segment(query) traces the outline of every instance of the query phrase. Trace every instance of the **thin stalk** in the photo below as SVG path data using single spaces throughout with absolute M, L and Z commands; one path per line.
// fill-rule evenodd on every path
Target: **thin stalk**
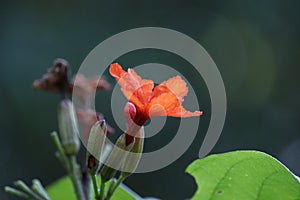
M 56 133 L 55 131 L 51 133 L 51 136 L 56 147 L 58 152 L 59 159 L 61 162 L 63 166 L 67 172 L 70 172 L 70 165 L 67 157 L 64 152 L 64 150 L 61 143 L 59 138 L 57 132 Z
M 92 180 L 90 174 L 89 174 L 87 169 L 85 168 L 83 168 L 83 170 L 81 174 L 82 178 L 81 176 L 81 184 L 84 192 L 85 198 L 85 199 L 90 200 L 92 200 L 94 195 Z
M 116 183 L 112 185 L 111 186 L 108 192 L 105 200 L 110 200 L 110 199 L 116 190 L 119 186 L 126 178 L 127 177 L 121 176 L 120 176 Z
M 16 181 L 15 184 L 15 186 L 19 188 L 21 190 L 29 195 L 30 198 L 31 196 L 31 199 L 38 200 L 43 200 L 45 199 L 41 197 L 37 194 L 32 191 L 24 182 L 19 180 L 20 181 Z
M 25 193 L 21 191 L 11 187 L 7 186 L 6 186 L 4 190 L 5 190 L 5 192 L 19 198 L 25 199 L 29 199 L 29 196 Z
M 33 182 L 32 189 L 34 192 L 42 197 L 47 200 L 50 200 L 50 198 L 47 193 L 45 189 L 42 185 L 40 181 L 36 179 L 34 179 Z
M 100 191 L 99 200 L 104 200 L 105 188 L 105 183 L 102 179 L 101 177 L 101 182 Z
M 96 175 L 94 174 L 90 174 L 92 180 L 93 186 L 95 197 L 96 200 L 100 200 L 100 195 L 98 189 L 99 188 Z
M 108 193 L 112 193 L 111 192 L 114 187 L 116 183 L 116 180 L 118 179 L 113 178 L 115 179 L 111 179 L 110 184 L 108 191 Z
M 94 194 L 93 189 L 94 191 L 93 186 L 93 184 L 90 178 L 87 185 L 87 195 L 86 199 L 88 200 L 92 200 L 92 198 Z
M 71 168 L 69 175 L 73 184 L 74 189 L 77 197 L 77 200 L 85 200 L 85 196 L 83 190 L 80 179 L 80 175 L 78 171 L 78 166 L 76 161 L 76 157 L 73 155 L 69 157 L 69 161 Z
M 76 156 L 74 155 L 67 157 L 65 153 L 57 133 L 55 132 L 54 132 L 50 134 L 52 138 L 58 151 L 59 159 L 64 167 L 68 173 L 74 188 L 76 194 L 77 200 L 85 200 L 85 196 L 83 190 L 80 179 L 80 175 L 78 170 L 78 166 L 76 160 Z

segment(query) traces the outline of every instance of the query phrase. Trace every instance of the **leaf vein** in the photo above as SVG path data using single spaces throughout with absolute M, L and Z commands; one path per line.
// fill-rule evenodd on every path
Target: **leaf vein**
M 215 196 L 217 189 L 221 183 L 226 177 L 233 168 L 239 164 L 243 162 L 254 158 L 252 157 L 248 157 L 250 158 L 246 158 L 239 161 L 235 163 L 228 168 L 225 173 L 222 177 L 218 182 L 214 188 L 212 194 L 209 199 L 210 200 Z

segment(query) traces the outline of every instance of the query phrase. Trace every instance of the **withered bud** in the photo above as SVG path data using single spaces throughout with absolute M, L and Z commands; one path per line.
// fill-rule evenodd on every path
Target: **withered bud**
M 68 62 L 63 59 L 59 58 L 54 60 L 53 65 L 43 76 L 40 80 L 35 80 L 33 84 L 34 89 L 46 90 L 56 92 L 67 93 L 69 89 L 69 84 L 70 68 Z

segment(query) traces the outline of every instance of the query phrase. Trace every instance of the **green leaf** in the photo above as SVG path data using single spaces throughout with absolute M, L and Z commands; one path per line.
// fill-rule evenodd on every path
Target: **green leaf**
M 61 200 L 65 199 L 74 200 L 76 199 L 76 196 L 72 186 L 71 180 L 67 177 L 63 177 L 52 184 L 46 188 L 47 192 L 49 196 L 52 200 Z
M 69 178 L 67 177 L 63 177 L 46 188 L 48 194 L 51 199 L 52 200 L 76 200 L 76 197 L 73 189 L 72 184 Z M 114 200 L 121 200 L 119 199 L 126 200 L 133 200 L 137 199 L 135 198 L 133 192 L 126 188 L 126 186 L 122 185 L 122 186 L 118 188 L 111 199 Z M 100 183 L 100 179 L 98 182 Z M 109 184 L 106 185 L 109 186 Z
M 275 159 L 267 154 L 255 151 L 236 151 L 217 155 L 213 155 L 195 161 L 189 165 L 186 171 L 194 177 L 198 186 L 198 188 L 192 199 L 211 200 L 236 200 L 296 200 L 300 200 L 300 184 L 291 173 L 288 169 Z

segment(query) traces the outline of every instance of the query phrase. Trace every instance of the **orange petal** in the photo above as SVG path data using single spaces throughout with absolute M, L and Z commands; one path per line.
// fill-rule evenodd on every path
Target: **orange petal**
M 149 108 L 148 115 L 150 118 L 157 116 L 167 116 L 166 110 L 165 109 L 162 105 L 158 104 L 151 104 L 151 107 Z
M 150 99 L 154 85 L 153 81 L 149 80 L 144 80 L 139 76 L 138 76 L 134 70 L 129 68 L 127 73 L 125 72 L 119 64 L 115 63 L 110 66 L 110 71 L 111 75 L 115 77 L 117 79 L 122 91 L 126 98 L 136 105 L 136 106 L 141 108 L 147 103 L 151 100 Z
M 176 95 L 179 100 L 182 100 L 184 96 L 186 96 L 188 92 L 188 89 L 185 82 L 180 76 L 176 76 L 176 77 L 171 78 L 166 81 L 162 82 L 160 85 L 160 86 L 164 86 L 170 90 L 174 95 Z
M 174 110 L 174 108 L 175 108 L 180 105 L 180 102 L 175 94 L 171 92 L 168 88 L 162 85 L 159 85 L 155 87 L 151 101 L 147 108 L 151 117 L 156 116 L 166 116 L 167 114 L 168 113 Z
M 171 78 L 155 87 L 151 100 L 151 101 L 148 107 L 149 114 L 151 117 L 156 116 L 163 116 L 184 117 L 199 116 L 202 114 L 200 111 L 192 112 L 185 110 L 181 105 L 184 99 L 182 98 L 187 95 L 188 89 L 186 83 L 182 80 L 180 76 L 176 76 L 176 77 Z
M 126 73 L 118 63 L 113 63 L 115 64 L 111 64 L 110 67 L 110 74 L 117 79 L 117 81 Z
M 166 114 L 169 116 L 176 117 L 183 117 L 181 118 L 185 117 L 200 116 L 204 113 L 200 111 L 191 112 L 186 110 L 185 109 L 185 108 L 181 106 L 177 107 L 172 111 Z

